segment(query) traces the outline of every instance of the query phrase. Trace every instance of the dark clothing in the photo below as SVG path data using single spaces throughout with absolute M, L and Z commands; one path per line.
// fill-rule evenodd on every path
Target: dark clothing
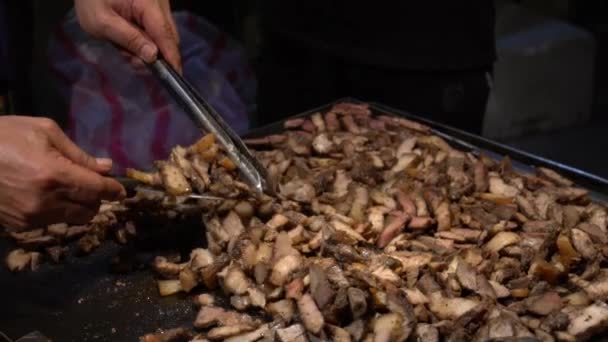
M 263 29 L 268 32 L 282 35 L 307 47 L 354 63 L 410 70 L 459 70 L 486 67 L 492 64 L 495 58 L 494 29 L 494 8 L 492 0 L 447 1 L 443 0 L 413 1 L 381 1 L 312 0 L 293 2 L 288 2 L 277 0 L 264 0 L 260 3 Z
M 487 78 L 495 58 L 494 37 L 494 13 L 492 1 L 482 0 L 456 1 L 395 1 L 380 3 L 311 0 L 289 4 L 275 0 L 263 0 L 261 4 L 262 14 L 263 42 L 258 65 L 258 125 L 270 123 L 348 95 L 366 101 L 375 101 L 476 133 L 480 133 L 489 90 Z
M 475 133 L 481 133 L 486 103 L 489 91 L 486 69 L 436 71 L 396 70 L 351 63 L 319 53 L 315 50 L 303 48 L 296 44 L 290 45 L 288 40 L 267 45 L 261 54 L 258 77 L 258 125 L 271 123 L 330 102 L 342 97 L 353 97 L 364 101 L 377 102 Z

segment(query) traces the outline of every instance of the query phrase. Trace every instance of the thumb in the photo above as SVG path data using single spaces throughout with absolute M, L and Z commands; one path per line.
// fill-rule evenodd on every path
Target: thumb
M 58 128 L 59 129 L 48 132 L 48 136 L 53 147 L 65 157 L 74 163 L 93 171 L 101 173 L 109 173 L 112 167 L 112 160 L 103 158 L 97 159 L 91 156 L 78 147 L 75 143 L 66 136 L 62 130 Z
M 109 23 L 105 25 L 103 34 L 108 39 L 148 63 L 152 63 L 156 60 L 158 52 L 157 46 L 149 39 L 136 27 L 118 15 L 113 15 Z

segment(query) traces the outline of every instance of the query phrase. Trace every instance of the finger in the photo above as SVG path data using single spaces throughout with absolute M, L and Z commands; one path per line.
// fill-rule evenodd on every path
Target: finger
M 103 200 L 113 201 L 123 199 L 126 195 L 126 191 L 120 183 L 113 179 L 108 177 L 104 177 L 94 172 L 74 164 L 62 163 L 58 168 L 61 176 L 59 181 L 61 190 L 69 200 L 82 204 L 93 204 Z
M 178 29 L 177 31 L 177 27 L 171 8 L 170 1 L 168 0 L 162 0 L 160 3 L 163 12 L 167 18 L 171 26 L 172 31 L 176 40 L 178 46 L 179 48 L 180 42 L 180 37 Z
M 50 143 L 59 153 L 76 164 L 94 171 L 102 173 L 107 173 L 111 171 L 112 167 L 112 160 L 105 158 L 94 158 L 79 148 L 54 122 L 45 120 L 42 123 Z
M 134 55 L 140 58 L 146 62 L 151 63 L 155 61 L 158 53 L 158 49 L 154 42 L 148 39 L 138 28 L 131 24 L 121 17 L 113 14 L 108 24 L 104 26 L 104 37 L 119 45 Z
M 179 52 L 177 38 L 172 27 L 171 20 L 168 19 L 160 5 L 157 5 L 156 7 L 141 9 L 140 8 L 142 21 L 141 24 L 146 32 L 156 44 L 163 56 L 177 71 L 181 73 L 181 57 Z

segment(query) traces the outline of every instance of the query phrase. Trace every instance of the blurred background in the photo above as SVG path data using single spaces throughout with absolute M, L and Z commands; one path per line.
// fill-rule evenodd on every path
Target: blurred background
M 497 59 L 494 69 L 494 78 L 484 120 L 483 135 L 536 154 L 603 176 L 608 178 L 608 163 L 604 157 L 608 146 L 608 36 L 608 2 L 604 0 L 523 0 L 519 1 L 495 1 L 496 19 L 495 32 Z M 0 1 L 3 27 L 0 31 L 1 84 L 0 112 L 45 115 L 65 124 L 68 105 L 57 90 L 56 79 L 49 71 L 49 45 L 50 37 L 71 9 L 71 1 L 21 1 Z M 255 72 L 259 53 L 260 39 L 256 1 L 187 1 L 173 0 L 174 10 L 187 10 L 200 15 L 240 42 Z

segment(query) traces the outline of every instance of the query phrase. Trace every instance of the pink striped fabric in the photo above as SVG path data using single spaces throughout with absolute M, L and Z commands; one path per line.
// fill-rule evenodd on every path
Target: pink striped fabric
M 117 49 L 110 44 L 92 39 L 81 30 L 74 17 L 71 13 L 54 34 L 49 46 L 50 70 L 58 79 L 57 85 L 69 106 L 68 133 L 73 140 L 87 152 L 100 157 L 111 157 L 115 164 L 114 172 L 120 174 L 127 167 L 146 169 L 151 167 L 154 160 L 166 158 L 172 146 L 191 144 L 202 134 L 173 101 L 157 80 L 145 70 L 137 71 Z M 188 13 L 176 13 L 175 18 L 180 34 L 184 73 L 189 80 L 237 132 L 242 133 L 248 129 L 248 114 L 255 109 L 256 83 L 242 47 L 229 37 L 205 20 Z

